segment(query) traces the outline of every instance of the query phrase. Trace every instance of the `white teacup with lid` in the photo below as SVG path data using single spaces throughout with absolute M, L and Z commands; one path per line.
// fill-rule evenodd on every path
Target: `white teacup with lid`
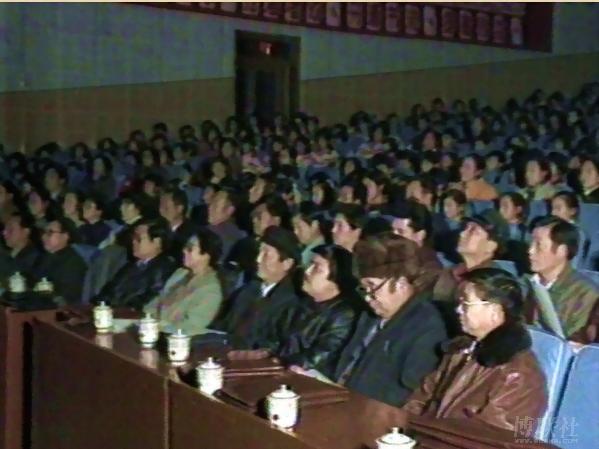
M 276 426 L 285 429 L 289 429 L 295 426 L 298 420 L 299 408 L 299 400 L 300 396 L 294 392 L 286 385 L 282 385 L 277 389 L 267 396 L 266 407 L 269 421 Z
M 9 291 L 12 293 L 24 293 L 26 290 L 26 281 L 25 277 L 21 275 L 21 273 L 17 271 L 13 275 L 9 277 L 8 281 Z
M 415 447 L 416 441 L 406 435 L 399 432 L 399 427 L 393 427 L 390 433 L 382 436 L 376 440 L 377 445 L 377 449 L 411 449 Z
M 54 289 L 52 283 L 48 281 L 47 277 L 43 277 L 34 287 L 34 291 L 36 292 L 43 293 L 52 293 Z
M 218 363 L 214 361 L 213 357 L 208 357 L 208 359 L 196 367 L 197 380 L 200 391 L 206 394 L 211 395 L 222 388 L 223 384 L 224 367 Z
M 190 336 L 184 334 L 181 329 L 177 329 L 176 333 L 169 335 L 167 339 L 168 343 L 168 357 L 170 361 L 174 364 L 184 364 L 187 360 L 190 354 Z
M 146 315 L 140 320 L 139 325 L 139 339 L 141 344 L 143 348 L 151 348 L 155 345 L 159 338 L 159 324 L 158 320 L 153 317 L 150 313 L 146 313 Z
M 107 305 L 103 300 L 93 309 L 94 324 L 97 332 L 100 333 L 105 333 L 110 332 L 113 325 L 113 311 L 111 307 Z

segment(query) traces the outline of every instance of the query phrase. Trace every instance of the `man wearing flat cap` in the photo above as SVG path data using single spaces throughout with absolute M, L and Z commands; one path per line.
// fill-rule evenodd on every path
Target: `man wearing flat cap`
M 272 226 L 265 230 L 260 241 L 260 247 L 257 259 L 258 271 L 258 278 L 233 293 L 223 316 L 214 327 L 229 334 L 230 342 L 235 349 L 257 349 L 265 347 L 269 331 L 276 325 L 282 335 L 303 312 L 304 306 L 297 292 L 294 280 L 301 256 L 299 243 L 293 233 L 280 227 Z

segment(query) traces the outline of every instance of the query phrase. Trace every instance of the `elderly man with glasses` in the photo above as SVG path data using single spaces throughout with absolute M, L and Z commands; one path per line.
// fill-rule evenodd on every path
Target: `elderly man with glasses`
M 431 301 L 430 291 L 424 287 L 430 283 L 422 280 L 424 272 L 418 253 L 421 249 L 411 240 L 389 233 L 358 242 L 354 251 L 359 273 L 361 291 L 371 310 L 363 312 L 359 319 L 355 333 L 341 355 L 335 371 L 335 380 L 344 385 L 367 396 L 392 405 L 401 406 L 426 375 L 436 368 L 439 361 L 436 349 L 447 336 L 442 317 Z
M 438 369 L 426 377 L 419 389 L 413 393 L 403 408 L 413 414 L 437 418 L 472 419 L 512 431 L 518 429 L 522 418 L 534 422 L 543 415 L 547 402 L 545 378 L 531 349 L 531 338 L 522 320 L 523 298 L 519 282 L 505 271 L 495 268 L 479 268 L 466 273 L 459 288 L 459 302 L 457 308 L 462 328 L 467 335 L 458 337 L 444 345 L 445 356 Z

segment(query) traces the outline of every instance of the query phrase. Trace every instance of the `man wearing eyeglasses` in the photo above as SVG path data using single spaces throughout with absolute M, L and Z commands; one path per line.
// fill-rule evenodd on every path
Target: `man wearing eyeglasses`
M 87 268 L 86 263 L 70 245 L 76 240 L 76 231 L 70 220 L 61 217 L 47 223 L 42 238 L 43 246 L 46 252 L 42 257 L 40 264 L 36 272 L 38 278 L 46 277 L 53 285 L 55 293 L 60 296 L 69 304 L 80 303 L 83 281 Z
M 351 389 L 378 400 L 396 406 L 401 405 L 409 395 L 420 383 L 424 376 L 436 368 L 439 360 L 437 348 L 447 336 L 442 317 L 430 300 L 430 293 L 424 286 L 419 248 L 416 243 L 397 235 L 387 233 L 358 242 L 354 253 L 358 266 L 361 291 L 371 310 L 362 313 L 353 336 L 341 355 L 335 371 L 335 380 Z
M 434 418 L 470 419 L 484 422 L 496 427 L 515 431 L 523 417 L 527 417 L 533 423 L 543 415 L 547 404 L 546 381 L 538 362 L 531 349 L 532 341 L 522 319 L 524 301 L 521 287 L 516 279 L 505 271 L 495 268 L 479 268 L 466 273 L 459 289 L 457 310 L 462 329 L 465 334 L 450 341 L 443 345 L 444 357 L 438 369 L 427 376 L 420 387 L 411 395 L 403 408 L 412 414 Z

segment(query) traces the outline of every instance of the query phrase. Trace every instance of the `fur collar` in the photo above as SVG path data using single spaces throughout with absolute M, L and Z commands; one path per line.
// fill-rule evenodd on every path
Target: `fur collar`
M 509 362 L 517 353 L 529 349 L 532 344 L 531 338 L 525 326 L 519 323 L 502 324 L 490 333 L 476 345 L 473 354 L 478 363 L 483 366 L 489 368 L 495 367 Z M 467 348 L 472 345 L 473 338 L 468 336 L 462 336 L 452 340 L 445 344 L 443 348 L 445 352 L 450 354 L 458 352 Z

